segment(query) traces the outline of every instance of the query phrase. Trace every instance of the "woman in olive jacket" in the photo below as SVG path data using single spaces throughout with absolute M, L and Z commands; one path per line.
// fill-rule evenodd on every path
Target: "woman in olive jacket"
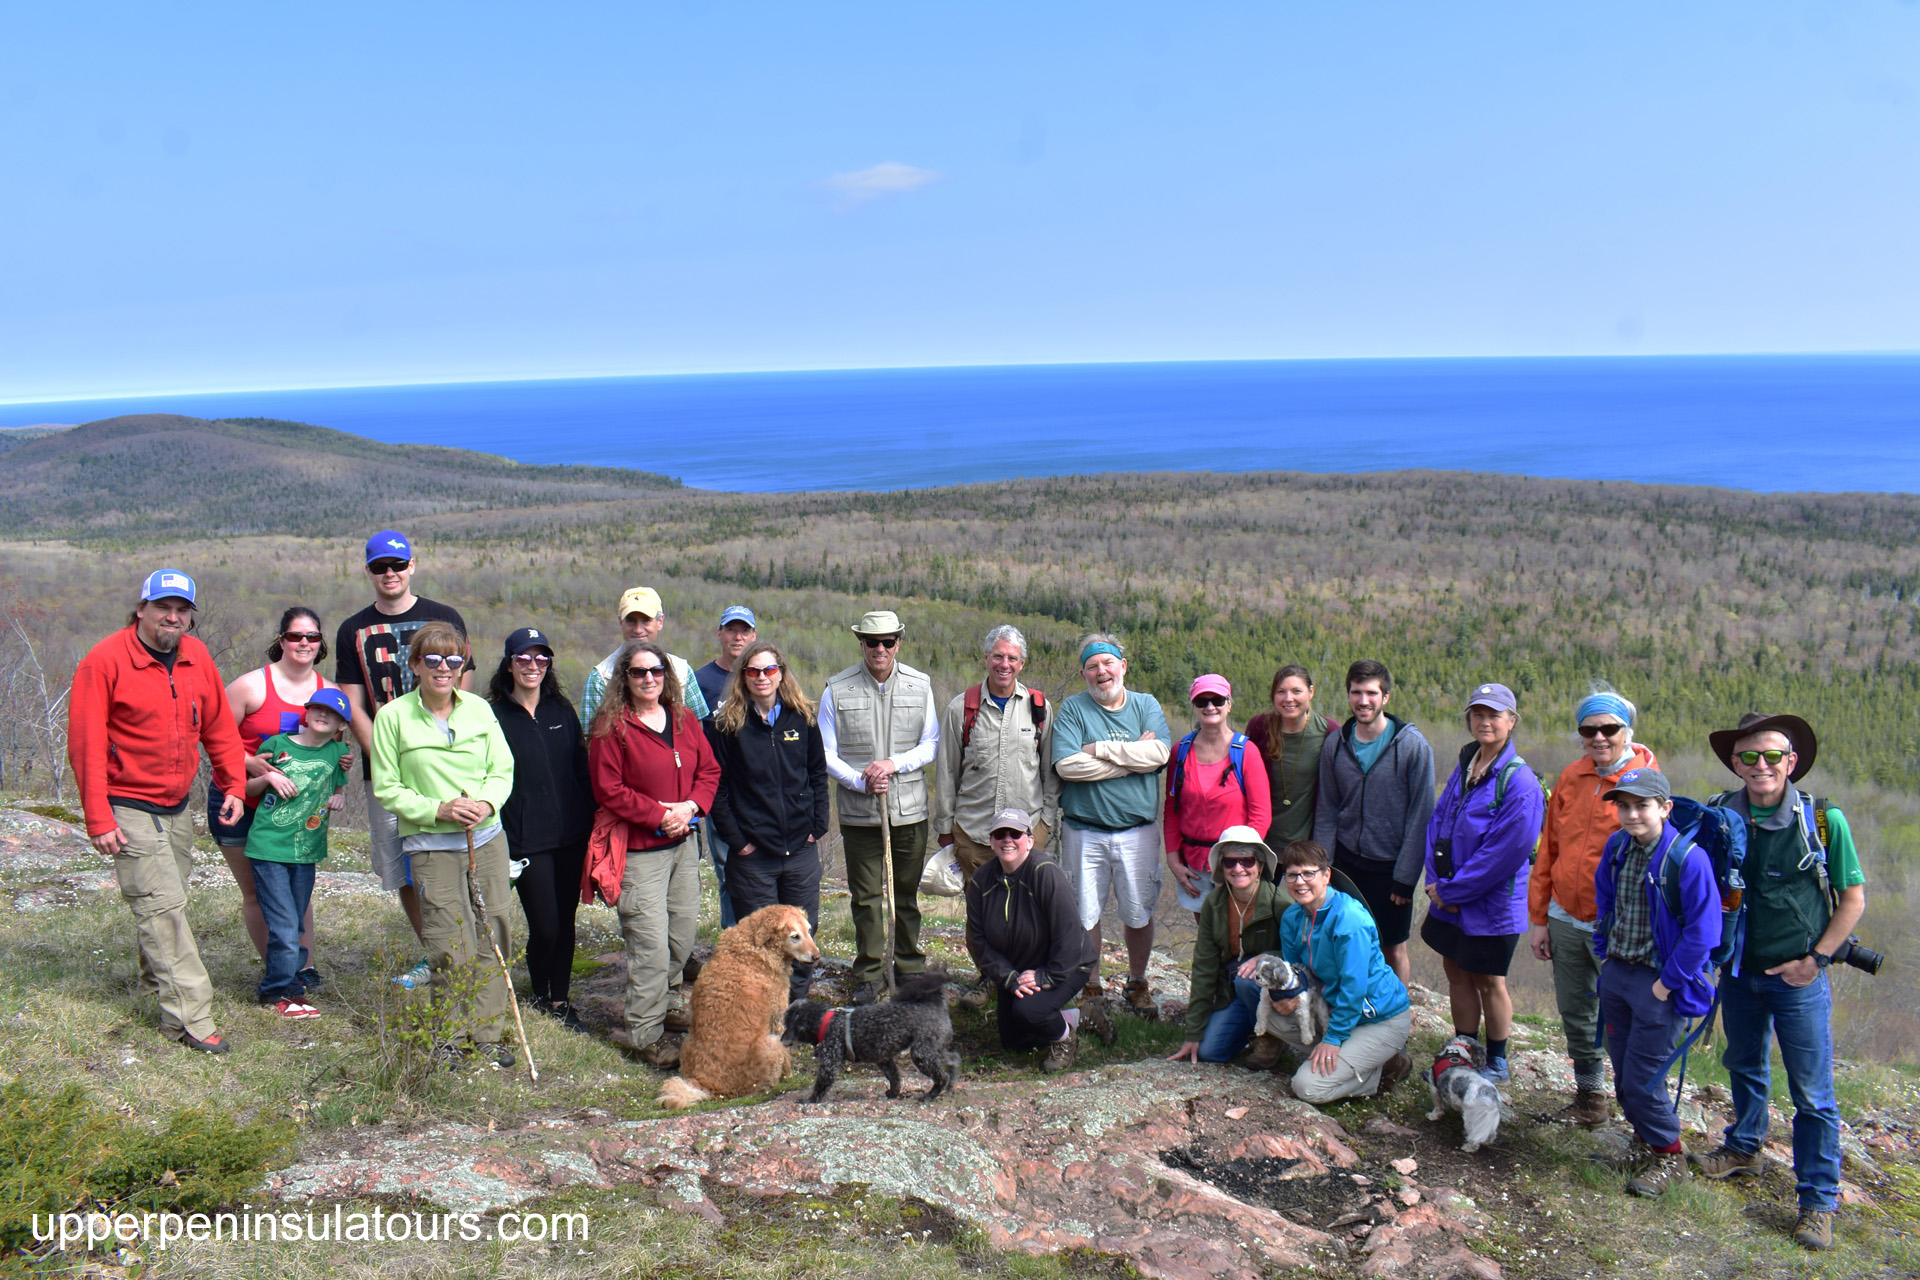
M 824 747 L 814 702 L 806 696 L 776 645 L 762 640 L 749 647 L 738 660 L 708 734 L 723 774 L 711 816 L 717 832 L 730 848 L 726 889 L 739 920 L 766 905 L 779 904 L 804 908 L 811 927 L 817 927 L 821 866 L 817 843 L 829 829 L 829 789 Z M 791 998 L 805 998 L 814 966 L 795 964 L 790 980 Z
M 1203 901 L 1198 917 L 1183 1043 L 1170 1060 L 1229 1062 L 1246 1048 L 1255 1025 L 1261 990 L 1248 973 L 1258 956 L 1280 950 L 1278 923 L 1290 901 L 1273 881 L 1278 858 L 1251 827 L 1227 827 L 1209 853 L 1214 888 Z M 1277 1037 L 1266 1036 L 1256 1048 L 1255 1060 L 1263 1070 L 1279 1062 L 1281 1045 Z

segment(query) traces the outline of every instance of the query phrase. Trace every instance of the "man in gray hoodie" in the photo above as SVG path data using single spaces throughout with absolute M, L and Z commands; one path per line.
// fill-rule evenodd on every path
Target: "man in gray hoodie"
M 1374 660 L 1360 660 L 1348 668 L 1346 685 L 1352 717 L 1320 756 L 1314 839 L 1332 854 L 1334 866 L 1354 881 L 1375 921 L 1384 956 L 1403 984 L 1410 981 L 1409 941 L 1413 899 L 1424 867 L 1426 831 L 1435 803 L 1432 748 L 1416 727 L 1385 712 L 1393 682 L 1387 667 Z

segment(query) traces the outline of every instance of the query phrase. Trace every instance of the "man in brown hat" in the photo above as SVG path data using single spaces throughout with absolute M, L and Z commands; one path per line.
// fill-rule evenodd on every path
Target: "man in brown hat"
M 1696 1160 L 1704 1177 L 1749 1176 L 1763 1172 L 1770 1086 L 1769 1047 L 1776 1037 L 1795 1106 L 1793 1147 L 1800 1211 L 1793 1238 L 1808 1249 L 1830 1249 L 1840 1174 L 1840 1115 L 1834 1095 L 1831 995 L 1825 969 L 1846 948 L 1864 909 L 1864 879 L 1849 827 L 1840 811 L 1794 786 L 1813 767 L 1818 742 L 1808 723 L 1796 716 L 1747 714 L 1736 728 L 1710 734 L 1712 751 L 1745 785 L 1711 802 L 1739 814 L 1748 824 L 1743 948 L 1721 974 L 1720 991 L 1726 1046 L 1721 1059 L 1729 1075 L 1735 1116 L 1719 1148 Z

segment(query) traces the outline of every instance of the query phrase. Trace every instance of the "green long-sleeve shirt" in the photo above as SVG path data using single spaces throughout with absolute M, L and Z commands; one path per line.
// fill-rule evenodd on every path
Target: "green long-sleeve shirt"
M 514 766 L 511 751 L 489 705 L 477 695 L 456 693 L 450 717 L 443 723 L 421 702 L 417 689 L 384 706 L 374 720 L 371 756 L 374 794 L 385 808 L 398 817 L 401 837 L 427 832 L 457 833 L 465 829 L 457 823 L 439 821 L 439 804 L 462 794 L 489 803 L 496 814 L 512 792 Z

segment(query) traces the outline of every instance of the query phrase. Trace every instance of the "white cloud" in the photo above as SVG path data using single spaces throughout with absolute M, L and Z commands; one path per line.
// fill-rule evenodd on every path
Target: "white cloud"
M 822 181 L 821 186 L 833 193 L 838 207 L 845 210 L 882 198 L 910 193 L 942 178 L 940 172 L 890 161 L 877 164 L 865 169 L 833 175 Z

